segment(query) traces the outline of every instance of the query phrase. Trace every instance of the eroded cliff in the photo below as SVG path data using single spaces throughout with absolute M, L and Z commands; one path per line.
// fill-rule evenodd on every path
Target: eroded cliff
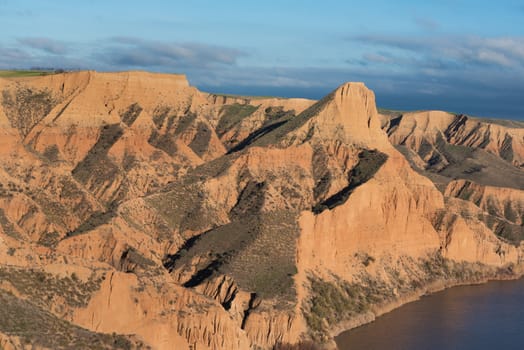
M 56 347 L 41 336 L 53 328 L 68 336 L 61 341 L 64 348 L 85 348 L 96 343 L 99 348 L 214 349 L 269 349 L 292 346 L 333 347 L 332 336 L 339 331 L 373 319 L 377 315 L 433 289 L 520 275 L 524 216 L 524 130 L 439 112 L 428 112 L 391 117 L 377 114 L 374 94 L 361 83 L 346 83 L 321 100 L 232 97 L 201 93 L 182 76 L 138 72 L 104 73 L 89 71 L 19 79 L 0 79 L 2 98 L 0 106 L 0 298 L 20 315 L 35 314 L 42 323 L 36 334 L 27 323 L 0 321 L 0 345 L 9 349 L 32 343 L 41 348 Z

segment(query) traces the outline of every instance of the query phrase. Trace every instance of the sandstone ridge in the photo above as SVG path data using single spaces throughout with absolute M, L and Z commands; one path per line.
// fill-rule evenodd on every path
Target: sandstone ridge
M 333 348 L 333 336 L 432 290 L 464 283 L 478 283 L 494 278 L 516 278 L 521 272 L 524 213 L 524 129 L 513 123 L 495 122 L 435 111 L 385 115 L 377 112 L 374 93 L 362 83 L 345 83 L 321 100 L 244 97 L 204 93 L 189 84 L 185 76 L 142 72 L 103 73 L 83 71 L 37 77 L 0 79 L 0 298 L 4 306 L 0 312 L 0 346 L 7 349 L 23 348 L 106 349 L 266 349 Z M 53 341 L 45 334 L 60 334 Z

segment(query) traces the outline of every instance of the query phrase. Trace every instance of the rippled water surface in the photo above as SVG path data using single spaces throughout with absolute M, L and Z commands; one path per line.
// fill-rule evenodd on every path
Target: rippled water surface
M 512 349 L 524 350 L 524 278 L 516 281 L 498 281 L 476 286 L 456 287 L 425 297 L 420 300 L 406 305 L 380 317 L 373 323 L 342 333 L 336 340 L 339 350 L 365 349 L 370 350 L 380 349 L 403 350 L 439 350 L 443 349 L 472 350 L 495 349 L 493 350 Z

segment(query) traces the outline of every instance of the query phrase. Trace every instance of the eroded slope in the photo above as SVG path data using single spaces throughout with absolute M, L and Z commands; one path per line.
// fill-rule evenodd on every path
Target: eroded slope
M 432 288 L 519 274 L 523 218 L 522 136 L 519 130 L 447 115 L 408 116 L 385 121 L 377 112 L 373 93 L 361 83 L 346 83 L 318 102 L 299 99 L 263 99 L 220 96 L 200 92 L 180 76 L 135 72 L 113 73 L 81 72 L 34 78 L 0 79 L 3 99 L 0 110 L 0 290 L 3 300 L 24 316 L 33 307 L 43 322 L 38 334 L 0 330 L 15 347 L 25 336 L 36 343 L 42 333 L 67 321 L 79 341 L 90 339 L 125 342 L 137 347 L 170 348 L 240 349 L 333 346 L 330 338 L 340 330 L 365 322 L 394 306 L 421 295 Z M 111 337 L 100 333 L 124 335 Z

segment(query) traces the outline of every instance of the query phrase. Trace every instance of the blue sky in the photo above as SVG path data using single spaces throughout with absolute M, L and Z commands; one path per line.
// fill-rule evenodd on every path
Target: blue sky
M 375 91 L 379 106 L 400 109 L 441 109 L 478 115 L 524 119 L 524 5 L 524 1 L 441 0 L 420 2 L 399 0 L 335 1 L 286 0 L 257 2 L 253 1 L 123 1 L 119 0 L 59 1 L 0 0 L 0 68 L 58 67 L 107 71 L 138 69 L 154 71 L 185 73 L 192 84 L 206 91 L 246 94 L 296 96 L 319 98 L 345 81 L 363 81 Z

